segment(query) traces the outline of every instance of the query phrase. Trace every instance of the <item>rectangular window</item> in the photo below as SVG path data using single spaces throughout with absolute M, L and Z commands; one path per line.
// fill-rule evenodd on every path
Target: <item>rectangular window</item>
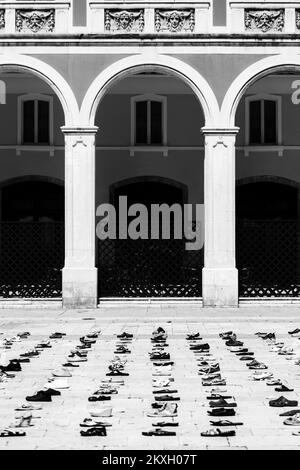
M 150 102 L 151 108 L 151 144 L 161 144 L 163 140 L 162 131 L 162 103 L 157 101 L 152 101 Z
M 148 105 L 147 107 L 148 102 L 146 101 L 137 101 L 136 104 L 136 144 L 147 144 L 147 111 Z
M 49 138 L 49 102 L 45 101 L 38 101 L 38 142 L 48 144 L 50 139 Z
M 277 105 L 276 101 L 264 100 L 264 141 L 265 144 L 276 144 L 277 142 L 277 128 L 276 121 L 277 109 Z
M 278 142 L 278 105 L 276 100 L 260 99 L 262 100 L 254 100 L 249 102 L 249 144 L 263 144 L 276 145 Z
M 30 144 L 35 142 L 35 131 L 34 133 L 35 125 L 35 103 L 34 99 L 29 101 L 24 101 L 23 106 L 23 117 L 22 115 L 23 123 L 23 143 L 26 144 Z

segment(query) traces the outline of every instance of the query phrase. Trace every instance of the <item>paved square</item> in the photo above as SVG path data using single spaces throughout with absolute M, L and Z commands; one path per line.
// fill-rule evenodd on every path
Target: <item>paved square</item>
M 101 329 L 101 334 L 88 356 L 88 361 L 71 370 L 73 376 L 68 381 L 70 387 L 49 403 L 42 403 L 42 410 L 34 413 L 41 417 L 33 420 L 34 426 L 26 428 L 26 438 L 0 438 L 0 449 L 238 449 L 300 449 L 300 438 L 291 433 L 300 428 L 285 426 L 279 414 L 287 408 L 269 408 L 268 399 L 281 396 L 264 382 L 251 380 L 252 375 L 244 363 L 231 353 L 219 337 L 219 332 L 233 329 L 248 348 L 254 351 L 256 359 L 267 364 L 271 373 L 285 381 L 295 392 L 284 394 L 289 399 L 300 400 L 300 368 L 283 356 L 278 356 L 265 342 L 253 334 L 258 331 L 275 332 L 278 339 L 288 345 L 299 341 L 288 336 L 288 331 L 300 326 L 299 308 L 274 308 L 206 309 L 184 305 L 172 306 L 107 307 L 96 310 L 66 311 L 60 310 L 0 310 L 0 338 L 14 335 L 21 331 L 29 331 L 32 336 L 12 345 L 10 350 L 1 349 L 0 353 L 12 358 L 29 349 L 56 330 L 68 333 L 63 339 L 51 340 L 52 348 L 43 350 L 40 356 L 22 365 L 22 372 L 16 373 L 16 377 L 0 384 L 0 421 L 2 429 L 13 422 L 16 414 L 14 407 L 25 403 L 25 395 L 30 395 L 42 388 L 53 371 L 64 363 L 70 350 L 79 343 L 79 337 L 95 329 Z M 228 393 L 233 395 L 237 403 L 237 414 L 234 420 L 242 421 L 245 425 L 236 428 L 236 437 L 201 438 L 200 433 L 210 428 L 206 387 L 202 387 L 195 357 L 185 340 L 186 333 L 201 332 L 204 341 L 210 343 L 212 355 L 219 361 L 222 375 L 226 380 Z M 179 426 L 174 437 L 144 437 L 141 432 L 150 430 L 155 419 L 147 416 L 153 401 L 152 375 L 153 367 L 148 355 L 152 348 L 150 337 L 153 330 L 159 326 L 166 328 L 171 359 L 175 363 L 173 369 L 174 387 L 179 391 L 178 418 Z M 124 378 L 125 383 L 109 403 L 113 408 L 113 418 L 107 418 L 113 425 L 107 429 L 107 437 L 81 437 L 79 424 L 85 417 L 89 417 L 89 410 L 95 404 L 87 402 L 89 395 L 95 391 L 105 376 L 109 362 L 113 357 L 118 334 L 125 330 L 134 334 L 126 370 L 130 375 Z

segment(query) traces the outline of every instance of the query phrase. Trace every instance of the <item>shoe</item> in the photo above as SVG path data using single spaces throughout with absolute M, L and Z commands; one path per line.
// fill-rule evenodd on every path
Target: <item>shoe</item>
M 298 328 L 294 329 L 293 331 L 289 331 L 288 333 L 293 336 L 297 335 L 297 337 L 300 333 L 300 329 Z
M 62 339 L 65 334 L 63 333 L 56 332 L 52 334 L 48 337 L 51 339 Z
M 126 332 L 121 333 L 123 334 L 117 335 L 117 338 L 126 339 L 131 339 L 133 338 L 133 334 L 128 333 Z
M 34 402 L 50 402 L 52 401 L 51 394 L 47 393 L 47 391 L 38 391 L 37 393 L 31 396 L 27 396 L 26 399 L 27 401 Z
M 281 417 L 284 417 L 293 416 L 297 414 L 300 414 L 300 409 L 294 409 L 296 410 L 291 410 L 284 412 L 278 415 Z
M 231 408 L 215 408 L 211 410 L 209 410 L 207 411 L 208 415 L 213 416 L 235 416 L 235 410 Z
M 0 370 L 4 372 L 18 372 L 22 370 L 21 366 L 18 360 L 10 360 L 8 365 L 6 366 L 0 366 Z
M 62 379 L 57 378 L 46 384 L 45 385 L 46 388 L 50 386 L 51 384 L 51 388 L 54 389 L 67 389 L 69 388 L 69 384 L 68 383 L 67 378 L 60 378 Z
M 282 383 L 280 379 L 269 379 L 271 380 L 267 380 L 266 383 L 269 386 L 273 386 L 282 385 Z
M 218 428 L 214 429 L 211 429 L 207 431 L 199 433 L 203 437 L 229 437 L 237 435 L 235 434 L 237 433 L 233 430 L 227 431 L 222 431 Z
M 106 431 L 106 427 L 102 426 L 97 426 L 88 428 L 85 432 L 84 430 L 80 431 L 80 435 L 86 437 L 105 436 L 107 435 Z
M 176 427 L 180 424 L 178 422 L 172 421 L 159 421 L 161 422 L 153 423 L 152 422 L 152 426 L 157 427 Z
M 190 350 L 195 351 L 207 351 L 211 348 L 210 347 L 208 343 L 204 343 L 202 344 L 191 345 L 190 347 Z
M 106 373 L 106 376 L 129 376 L 129 373 L 126 373 L 119 370 L 114 370 L 108 373 Z
M 72 374 L 66 369 L 61 369 L 59 370 L 53 371 L 52 374 L 54 377 L 72 377 Z
M 45 393 L 47 393 L 51 396 L 60 396 L 61 394 L 62 393 L 58 390 L 56 390 L 52 388 L 46 388 L 45 391 Z
M 282 384 L 281 385 L 280 387 L 276 387 L 275 390 L 275 391 L 280 392 L 292 392 L 295 390 L 290 388 L 289 388 L 286 386 Z
M 15 408 L 15 411 L 31 411 L 42 410 L 42 406 L 37 405 L 33 405 L 23 404 L 22 406 L 18 407 Z
M 231 339 L 230 339 L 225 342 L 226 346 L 243 346 L 244 344 L 243 342 Z
M 180 399 L 180 397 L 175 397 L 171 395 L 165 394 L 167 395 L 163 395 L 157 396 L 155 398 L 156 401 L 179 401 Z
M 142 435 L 147 436 L 176 436 L 176 432 L 172 431 L 169 431 L 158 428 L 156 428 L 156 429 L 152 431 L 142 432 Z
M 202 385 L 205 386 L 218 386 L 222 385 L 226 386 L 226 380 L 224 379 L 214 379 L 210 381 L 202 381 Z
M 101 426 L 108 427 L 112 426 L 112 424 L 107 422 L 108 421 L 98 421 L 97 419 L 85 418 L 82 422 L 81 424 L 80 422 L 80 427 L 90 427 Z
M 269 406 L 274 407 L 297 407 L 298 405 L 298 401 L 294 400 L 289 400 L 282 396 L 278 398 L 273 400 L 270 400 L 269 402 Z
M 149 353 L 150 357 L 150 360 L 169 360 L 170 358 L 170 354 L 165 352 L 151 352 L 153 353 Z
M 106 401 L 111 400 L 111 396 L 109 395 L 93 395 L 88 398 L 88 401 L 92 402 L 101 401 Z
M 94 408 L 89 410 L 90 415 L 93 417 L 112 417 L 112 408 L 110 407 L 105 407 L 101 408 Z
M 201 336 L 200 338 L 200 333 L 198 332 L 194 334 L 189 334 L 186 336 L 186 340 L 190 341 L 195 340 L 202 340 Z
M 64 367 L 73 367 L 71 368 L 79 367 L 79 365 L 73 364 L 69 362 L 65 363 L 61 366 Z
M 293 416 L 289 417 L 285 420 L 284 419 L 284 423 L 285 425 L 296 426 L 300 426 L 300 413 L 298 413 Z
M 155 411 L 147 413 L 147 416 L 152 417 L 177 417 L 177 404 L 169 403 L 164 403 L 166 404 Z
M 165 388 L 166 389 L 157 390 L 153 390 L 152 394 L 167 394 L 178 393 L 178 390 Z
M 225 399 L 221 397 L 217 400 L 213 400 L 209 402 L 209 406 L 212 408 L 234 408 L 238 405 L 234 402 L 230 403 L 225 400 Z

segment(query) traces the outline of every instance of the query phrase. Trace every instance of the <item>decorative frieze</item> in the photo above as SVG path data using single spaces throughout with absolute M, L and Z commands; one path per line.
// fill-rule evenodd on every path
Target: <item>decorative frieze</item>
M 5 11 L 4 9 L 0 9 L 0 29 L 3 29 L 5 26 Z
M 140 9 L 130 10 L 113 10 L 105 10 L 105 30 L 112 32 L 126 32 L 131 33 L 138 32 L 142 32 L 144 28 L 144 10 Z
M 155 9 L 155 30 L 158 32 L 170 32 L 174 33 L 181 32 L 194 31 L 195 23 L 195 9 L 172 10 Z
M 284 27 L 284 9 L 268 10 L 253 10 L 245 9 L 245 26 L 246 30 L 248 30 L 266 33 L 269 32 L 282 32 Z
M 16 10 L 16 31 L 20 32 L 25 33 L 53 32 L 55 27 L 55 9 L 49 10 Z

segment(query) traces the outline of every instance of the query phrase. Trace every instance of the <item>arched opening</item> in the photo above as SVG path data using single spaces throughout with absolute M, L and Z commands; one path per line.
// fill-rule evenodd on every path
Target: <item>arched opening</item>
M 68 114 L 66 102 L 56 94 L 55 86 L 40 78 L 38 72 L 32 73 L 29 68 L 10 65 L 0 68 L 0 79 L 6 84 L 6 103 L 0 105 L 1 134 L 0 141 L 0 297 L 5 298 L 60 298 L 62 294 L 62 271 L 64 260 L 64 138 L 60 129 L 66 122 L 71 123 L 73 118 Z
M 194 92 L 184 81 L 170 73 L 165 67 L 149 66 L 141 70 L 137 67 L 113 82 L 102 98 L 96 114 L 95 125 L 102 128 L 96 137 L 96 207 L 109 201 L 116 205 L 120 196 L 127 196 L 128 206 L 138 203 L 144 205 L 148 210 L 148 215 L 153 204 L 180 205 L 182 212 L 185 204 L 203 204 L 204 157 L 203 140 L 200 130 L 205 123 L 203 111 Z M 203 264 L 203 248 L 193 251 L 186 251 L 184 233 L 181 240 L 174 240 L 172 221 L 171 217 L 170 232 L 170 239 L 163 241 L 161 233 L 158 240 L 151 239 L 150 230 L 148 232 L 150 239 L 123 240 L 119 237 L 115 240 L 97 240 L 97 262 L 99 277 L 99 297 L 201 297 L 201 275 Z M 189 221 L 191 225 L 196 224 L 192 214 Z
M 300 79 L 300 71 L 295 66 L 274 68 L 255 81 L 251 80 L 240 99 L 236 112 L 236 124 L 240 129 L 236 144 L 236 176 L 237 180 L 236 199 L 236 232 L 237 266 L 239 270 L 239 297 L 298 297 L 300 293 L 300 283 L 299 270 L 300 266 L 299 243 L 299 201 L 300 167 L 299 157 L 300 141 L 298 126 L 300 111 L 295 94 L 295 83 Z

